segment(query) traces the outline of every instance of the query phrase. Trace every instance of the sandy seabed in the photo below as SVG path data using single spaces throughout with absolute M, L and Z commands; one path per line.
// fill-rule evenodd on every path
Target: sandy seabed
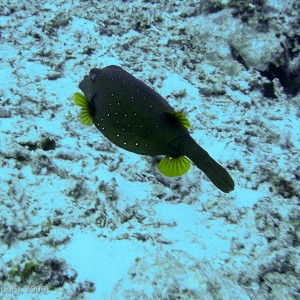
M 0 181 L 0 299 L 213 299 L 276 299 L 281 300 L 300 299 L 300 210 L 299 206 L 300 150 L 299 97 L 300 81 L 300 1 L 216 1 L 62 1 L 6 1 L 0 3 Z M 178 111 L 182 111 L 190 120 L 192 137 L 230 172 L 235 181 L 235 190 L 227 195 L 217 190 L 197 167 L 193 166 L 187 174 L 178 178 L 166 178 L 157 171 L 158 158 L 138 155 L 123 150 L 110 143 L 95 127 L 85 127 L 79 123 L 79 111 L 72 100 L 72 95 L 79 91 L 78 84 L 92 67 L 102 68 L 112 64 L 120 66 L 156 90 Z

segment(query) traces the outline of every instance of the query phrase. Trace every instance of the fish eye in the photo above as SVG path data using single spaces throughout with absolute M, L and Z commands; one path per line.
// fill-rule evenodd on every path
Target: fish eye
M 92 72 L 90 72 L 90 79 L 93 83 L 94 82 L 96 81 L 98 76 L 96 76 L 98 75 Z

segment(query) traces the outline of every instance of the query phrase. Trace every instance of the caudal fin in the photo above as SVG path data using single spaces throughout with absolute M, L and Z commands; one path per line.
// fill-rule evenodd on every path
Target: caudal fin
M 228 193 L 234 190 L 234 181 L 225 168 L 224 168 L 213 159 L 209 155 L 204 149 L 200 146 L 189 136 L 189 137 L 184 148 L 184 155 L 188 157 L 198 168 L 202 170 L 205 174 L 217 188 L 226 193 Z

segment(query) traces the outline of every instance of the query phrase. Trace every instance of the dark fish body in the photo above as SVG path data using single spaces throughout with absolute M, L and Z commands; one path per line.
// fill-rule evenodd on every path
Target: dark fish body
M 85 76 L 79 87 L 85 96 L 77 103 L 74 97 L 76 104 L 80 105 L 85 112 L 86 116 L 90 118 L 99 131 L 113 143 L 118 146 L 124 149 L 138 154 L 149 155 L 167 155 L 170 159 L 170 164 L 167 160 L 162 169 L 168 171 L 169 165 L 173 168 L 171 173 L 182 175 L 184 167 L 188 160 L 182 156 L 188 156 L 208 177 L 218 188 L 225 192 L 229 192 L 234 189 L 234 183 L 228 172 L 209 156 L 209 154 L 197 144 L 189 134 L 184 122 L 188 120 L 182 114 L 178 113 L 178 115 L 165 99 L 148 86 L 121 68 L 116 66 L 109 66 L 102 69 L 92 69 L 89 76 Z M 179 176 L 177 175 L 166 175 L 169 176 Z M 88 104 L 83 104 L 85 100 Z M 188 166 L 184 173 L 188 170 Z
M 82 81 L 79 87 L 84 93 L 87 89 L 91 91 L 86 96 L 95 110 L 94 123 L 98 130 L 112 142 L 116 145 L 124 149 L 138 154 L 151 155 L 170 155 L 174 154 L 172 149 L 169 149 L 168 143 L 175 138 L 181 135 L 188 134 L 187 130 L 179 124 L 175 122 L 170 122 L 170 118 L 163 111 L 175 111 L 165 99 L 145 84 L 117 66 L 110 66 L 103 69 L 92 69 L 91 72 L 97 75 L 97 81 L 93 84 L 88 76 Z

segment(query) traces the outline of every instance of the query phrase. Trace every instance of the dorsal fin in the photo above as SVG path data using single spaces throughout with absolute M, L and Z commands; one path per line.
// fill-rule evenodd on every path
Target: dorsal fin
M 185 128 L 188 129 L 190 127 L 190 123 L 186 116 L 180 112 L 176 112 L 167 110 L 163 112 L 165 112 L 165 113 L 173 118 L 181 125 Z

